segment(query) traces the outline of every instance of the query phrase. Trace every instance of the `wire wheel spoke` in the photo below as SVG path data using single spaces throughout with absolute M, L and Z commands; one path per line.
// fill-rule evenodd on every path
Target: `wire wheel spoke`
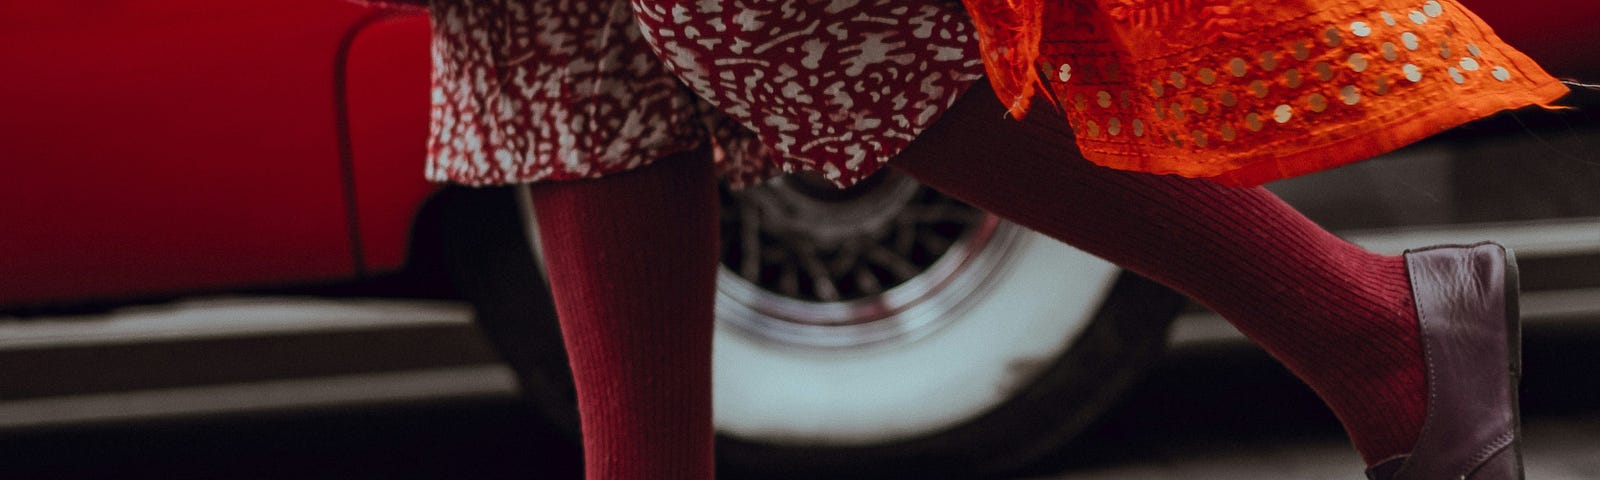
M 719 276 L 717 306 L 719 325 L 778 344 L 807 348 L 837 349 L 911 341 L 961 319 L 965 305 L 983 298 L 984 287 L 1012 260 L 1022 230 L 982 211 L 926 188 L 907 177 L 887 170 L 847 189 L 837 189 L 822 179 L 801 174 L 776 178 L 762 185 L 736 192 L 723 189 L 721 227 L 723 273 Z
M 880 295 L 924 273 L 965 235 L 985 221 L 987 213 L 943 196 L 905 177 L 888 176 L 845 190 L 819 190 L 814 181 L 786 177 L 739 192 L 724 191 L 723 238 L 723 263 L 740 277 L 761 288 L 797 300 L 832 303 L 858 300 Z

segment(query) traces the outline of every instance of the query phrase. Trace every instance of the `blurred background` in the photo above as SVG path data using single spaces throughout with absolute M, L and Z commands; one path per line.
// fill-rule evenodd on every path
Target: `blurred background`
M 0 76 L 0 161 L 11 178 L 0 199 L 0 478 L 414 479 L 581 478 L 572 390 L 523 195 L 513 189 L 441 187 L 422 181 L 429 67 L 426 13 L 316 0 L 278 2 L 106 1 L 89 6 L 0 0 L 0 63 L 16 74 Z M 1331 415 L 1307 389 L 1219 318 L 1169 290 L 890 173 L 841 193 L 799 176 L 724 195 L 715 376 L 720 470 L 724 478 L 1360 479 L 1362 466 Z M 1600 259 L 1600 92 L 1578 87 L 1559 110 L 1527 109 L 1476 122 L 1378 159 L 1269 186 L 1316 221 L 1372 250 L 1397 253 L 1414 246 L 1495 239 L 1517 250 L 1523 272 L 1526 370 L 1522 394 L 1530 478 L 1600 478 Z M 1464 1 L 1558 77 L 1600 82 L 1600 40 L 1590 34 L 1600 4 L 1586 0 Z

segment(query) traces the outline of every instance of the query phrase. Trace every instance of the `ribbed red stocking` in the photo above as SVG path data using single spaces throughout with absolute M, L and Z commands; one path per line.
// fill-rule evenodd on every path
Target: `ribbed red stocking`
M 1426 386 L 1418 327 L 1403 258 L 1372 254 L 1328 233 L 1262 188 L 1227 188 L 1206 181 L 1116 171 L 1092 165 L 1078 154 L 1067 123 L 1042 102 L 1022 121 L 1004 119 L 1005 110 L 982 81 L 891 164 L 930 186 L 1182 291 L 1221 314 L 1311 386 L 1336 414 L 1368 464 L 1412 450 L 1424 419 Z
M 717 201 L 711 157 L 702 151 L 668 156 L 647 167 L 598 180 L 542 183 L 530 187 L 552 290 L 577 388 L 587 478 L 610 480 L 707 480 L 713 477 L 710 369 L 717 245 Z

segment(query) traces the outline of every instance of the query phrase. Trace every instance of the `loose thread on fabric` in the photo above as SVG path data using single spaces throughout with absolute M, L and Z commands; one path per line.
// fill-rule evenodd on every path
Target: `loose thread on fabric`
M 1596 91 L 1600 91 L 1600 84 L 1585 83 L 1575 79 L 1565 78 L 1564 79 L 1560 79 L 1561 83 L 1573 87 Z

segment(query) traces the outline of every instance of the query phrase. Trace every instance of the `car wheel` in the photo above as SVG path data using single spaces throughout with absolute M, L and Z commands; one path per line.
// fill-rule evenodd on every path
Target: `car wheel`
M 814 177 L 792 174 L 743 191 L 722 192 L 722 268 L 718 280 L 714 383 L 720 470 L 725 477 L 784 478 L 988 475 L 1015 470 L 1061 447 L 1107 409 L 1144 372 L 1163 348 L 1168 324 L 1184 301 L 1179 295 L 1086 254 L 937 193 L 902 175 L 887 171 L 845 191 Z M 527 361 L 528 354 L 512 355 L 526 358 L 517 368 L 527 388 L 548 389 L 552 379 L 568 378 L 565 363 Z M 495 303 L 528 301 L 477 297 L 482 325 L 491 332 L 509 330 L 513 313 Z M 481 261 L 466 275 L 508 278 L 515 274 L 490 272 L 508 262 Z M 524 195 L 520 219 L 532 218 Z

